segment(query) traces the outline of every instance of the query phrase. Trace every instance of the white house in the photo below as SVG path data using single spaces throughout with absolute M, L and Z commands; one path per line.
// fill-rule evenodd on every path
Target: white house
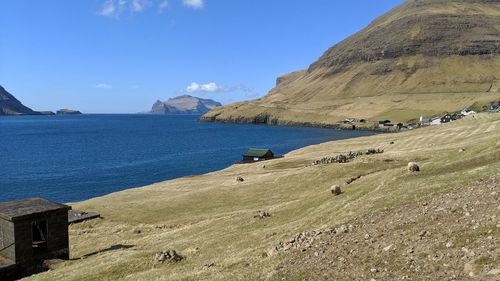
M 433 119 L 430 123 L 430 125 L 439 125 L 443 122 L 441 122 L 441 118 L 437 118 Z
M 467 116 L 476 114 L 478 113 L 470 109 L 465 109 L 460 113 L 464 116 Z
M 420 125 L 428 125 L 430 124 L 430 120 L 429 119 L 422 116 L 421 115 L 419 122 Z

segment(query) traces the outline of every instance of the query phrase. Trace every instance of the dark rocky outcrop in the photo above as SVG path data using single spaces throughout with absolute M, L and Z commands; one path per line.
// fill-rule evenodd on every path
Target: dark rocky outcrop
M 5 90 L 1 85 L 0 88 L 0 115 L 41 115 L 41 113 L 32 110 L 24 105 L 11 94 Z
M 172 98 L 164 102 L 157 100 L 153 105 L 150 114 L 167 114 L 178 115 L 187 114 L 200 115 L 204 114 L 217 107 L 221 106 L 222 104 L 213 100 L 209 99 L 204 99 L 191 96 L 187 95 L 183 95 L 178 97 Z

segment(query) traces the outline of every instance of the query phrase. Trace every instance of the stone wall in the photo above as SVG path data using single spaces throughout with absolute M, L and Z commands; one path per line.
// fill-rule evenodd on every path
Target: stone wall
M 14 226 L 12 222 L 6 220 L 0 219 L 0 249 L 5 249 L 0 252 L 0 253 L 3 257 L 7 258 L 13 261 L 15 260 L 15 247 L 16 246 L 12 245 L 15 241 L 14 234 Z

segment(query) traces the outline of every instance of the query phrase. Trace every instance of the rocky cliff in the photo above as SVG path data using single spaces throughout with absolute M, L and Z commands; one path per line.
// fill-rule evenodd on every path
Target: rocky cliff
M 150 112 L 152 114 L 191 114 L 200 115 L 204 114 L 217 107 L 219 107 L 223 104 L 210 99 L 203 99 L 187 95 L 183 95 L 178 97 L 172 98 L 164 102 L 160 101 L 155 102 Z
M 1 85 L 0 88 L 0 115 L 40 115 L 40 113 L 33 110 L 25 106 L 11 94 L 5 90 Z
M 418 118 L 420 115 L 431 116 L 447 111 L 457 111 L 473 105 L 480 106 L 500 99 L 497 86 L 500 80 L 500 0 L 409 0 L 377 19 L 364 29 L 332 47 L 307 69 L 291 73 L 277 79 L 277 85 L 262 99 L 236 104 L 216 109 L 203 116 L 201 120 L 227 122 L 314 125 L 320 126 L 336 124 L 340 120 L 348 117 L 369 119 L 386 118 L 397 121 L 406 121 Z

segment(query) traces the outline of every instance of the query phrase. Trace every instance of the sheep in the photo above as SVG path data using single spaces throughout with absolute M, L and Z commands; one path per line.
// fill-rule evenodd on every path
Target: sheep
M 340 195 L 342 193 L 341 188 L 341 186 L 339 185 L 333 185 L 330 190 L 331 190 L 331 193 L 335 195 Z
M 410 164 L 409 162 L 407 168 L 409 172 L 419 172 L 420 170 L 420 168 L 418 164 L 414 162 L 410 162 Z

